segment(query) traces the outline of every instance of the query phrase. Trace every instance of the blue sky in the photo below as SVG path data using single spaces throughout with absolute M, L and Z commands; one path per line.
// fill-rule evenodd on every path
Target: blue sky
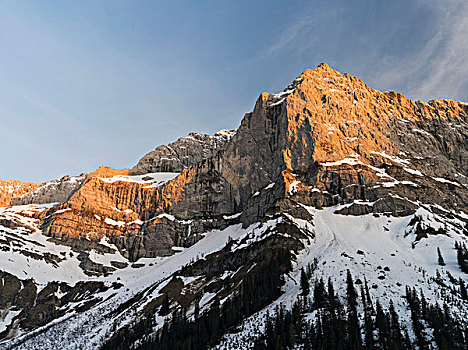
M 6 1 L 0 2 L 0 147 L 1 151 L 0 178 L 39 181 L 92 171 L 102 164 L 122 169 L 134 165 L 143 154 L 192 131 L 211 133 L 223 128 L 237 128 L 244 113 L 249 112 L 261 91 L 278 92 L 303 71 L 324 61 L 337 70 L 358 76 L 372 87 L 382 90 L 397 90 L 414 99 L 449 98 L 468 101 L 468 2 L 460 0 L 413 0 L 385 1 L 381 0 L 301 1 L 96 1 Z

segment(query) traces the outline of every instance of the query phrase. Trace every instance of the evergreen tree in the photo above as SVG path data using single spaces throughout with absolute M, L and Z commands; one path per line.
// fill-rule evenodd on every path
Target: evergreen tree
M 457 253 L 457 261 L 460 268 L 462 272 L 468 273 L 468 251 L 465 244 L 460 244 L 462 243 L 458 244 Z
M 375 321 L 376 327 L 378 330 L 378 344 L 379 342 L 381 348 L 384 349 L 389 349 L 388 343 L 389 339 L 389 332 L 388 319 L 381 306 L 378 300 L 377 299 L 376 306 L 376 317 Z
M 425 295 L 424 294 L 422 289 L 420 289 L 420 308 L 421 316 L 424 320 L 427 316 L 428 312 L 428 307 Z
M 330 309 L 335 309 L 335 300 L 336 298 L 332 281 L 330 277 L 329 276 L 327 289 L 328 297 L 328 302 Z
M 356 291 L 354 287 L 353 279 L 349 269 L 348 268 L 346 281 L 347 285 L 347 293 L 348 313 L 347 322 L 348 340 L 348 344 L 347 348 L 351 350 L 356 350 L 362 348 L 362 343 L 360 331 L 360 327 L 359 320 L 357 316 L 357 295 Z
M 365 345 L 366 349 L 374 349 L 374 334 L 373 336 L 374 327 L 372 318 L 371 313 L 369 308 L 366 308 L 364 312 L 364 331 Z
M 318 309 L 324 307 L 325 305 L 324 300 L 325 302 L 325 291 L 323 279 L 322 278 L 319 280 L 315 280 L 314 286 L 313 299 L 313 303 L 314 307 Z
M 373 303 L 372 302 L 368 285 L 366 278 L 364 280 L 364 284 L 365 288 L 366 298 L 367 306 L 371 308 L 372 313 L 374 313 Z
M 466 287 L 464 281 L 460 278 L 459 277 L 460 291 L 460 295 L 462 299 L 467 300 L 468 300 L 468 296 Z
M 305 297 L 305 296 L 309 295 L 310 291 L 310 288 L 308 278 L 303 268 L 301 268 L 300 282 L 301 286 L 301 295 Z
M 350 271 L 348 268 L 347 273 L 346 281 L 347 287 L 347 298 L 348 306 L 351 308 L 356 309 L 357 301 L 357 295 L 356 290 L 355 290 L 352 276 Z
M 424 333 L 424 327 L 422 322 L 421 307 L 421 302 L 417 295 L 415 288 L 411 289 L 410 287 L 407 287 L 406 292 L 406 297 L 409 305 L 413 327 L 413 329 L 416 339 L 416 343 L 421 350 L 427 349 L 427 340 Z
M 372 315 L 374 313 L 374 309 L 372 301 L 368 287 L 367 281 L 368 280 L 364 279 L 364 289 L 361 285 L 361 296 L 364 312 L 364 327 L 365 349 L 374 349 L 375 340 L 374 339 L 374 325 Z
M 396 313 L 393 302 L 394 301 L 390 300 L 389 311 L 389 318 L 388 316 L 389 324 L 389 348 L 396 350 L 401 350 L 405 349 L 404 338 L 401 332 L 398 314 Z
M 163 298 L 163 299 L 159 314 L 162 316 L 168 315 L 170 310 L 169 307 L 169 299 L 167 294 L 165 294 Z
M 439 247 L 437 248 L 438 258 L 438 263 L 440 266 L 444 266 L 446 265 L 442 255 Z

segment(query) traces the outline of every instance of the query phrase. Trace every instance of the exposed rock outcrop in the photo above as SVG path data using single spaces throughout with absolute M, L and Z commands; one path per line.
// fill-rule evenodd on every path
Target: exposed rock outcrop
M 141 158 L 139 162 L 130 171 L 130 175 L 137 175 L 160 172 L 180 172 L 185 168 L 202 160 L 213 156 L 218 152 L 223 149 L 226 143 L 236 132 L 232 130 L 221 130 L 212 136 L 206 134 L 192 133 L 173 142 L 167 145 L 161 145 Z
M 12 204 L 12 200 L 26 196 L 32 194 L 36 189 L 42 185 L 41 183 L 22 182 L 15 180 L 0 180 L 0 206 L 7 206 Z
M 120 287 L 118 284 L 111 286 L 107 286 L 102 282 L 97 281 L 87 282 L 79 282 L 74 286 L 70 286 L 66 283 L 50 282 L 44 287 L 36 285 L 33 280 L 22 280 L 15 276 L 4 271 L 0 271 L 0 316 L 3 320 L 10 312 L 14 314 L 10 324 L 5 325 L 4 329 L 0 334 L 0 339 L 7 339 L 16 336 L 19 329 L 24 332 L 42 326 L 74 309 L 77 311 L 83 311 L 103 299 L 95 296 L 112 288 L 116 289 Z M 5 309 L 6 314 L 2 315 Z
M 18 197 L 12 198 L 11 205 L 22 205 L 35 203 L 35 204 L 58 203 L 65 202 L 82 184 L 87 174 L 82 174 L 79 176 L 71 176 L 67 175 L 58 180 L 54 180 L 41 184 L 34 192 Z
M 74 191 L 78 190 L 87 175 L 84 173 L 78 176 L 64 176 L 60 179 L 42 183 L 33 183 L 8 180 L 9 181 L 4 181 L 0 180 L 0 205 L 18 205 L 33 204 L 60 203 L 66 201 Z

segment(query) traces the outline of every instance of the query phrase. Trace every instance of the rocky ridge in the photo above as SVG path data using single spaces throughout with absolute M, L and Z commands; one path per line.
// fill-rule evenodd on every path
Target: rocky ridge
M 149 173 L 164 172 L 180 172 L 191 165 L 196 163 L 203 159 L 209 158 L 213 156 L 218 152 L 223 149 L 225 144 L 235 133 L 235 131 L 223 129 L 212 135 L 192 133 L 173 142 L 167 145 L 161 145 L 141 158 L 137 164 L 129 172 L 130 175 L 140 175 Z
M 64 176 L 60 179 L 52 180 L 48 182 L 40 183 L 33 183 L 27 182 L 23 183 L 15 180 L 0 181 L 0 205 L 6 206 L 11 205 L 41 204 L 52 203 L 58 203 L 65 202 L 75 190 L 79 188 L 83 182 L 87 174 L 84 173 L 78 176 Z
M 0 180 L 0 206 L 4 206 L 11 205 L 13 200 L 17 199 L 32 193 L 42 184 L 36 183 L 25 182 L 25 183 L 15 180 Z

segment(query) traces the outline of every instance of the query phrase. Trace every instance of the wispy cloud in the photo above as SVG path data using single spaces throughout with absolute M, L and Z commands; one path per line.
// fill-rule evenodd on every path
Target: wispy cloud
M 312 26 L 313 22 L 313 18 L 307 15 L 295 21 L 289 26 L 284 29 L 277 38 L 274 39 L 272 43 L 263 50 L 262 50 L 257 59 L 261 59 L 278 54 L 292 44 L 298 41 L 299 37 L 305 34 L 310 33 Z
M 421 50 L 403 59 L 396 57 L 390 58 L 389 61 L 394 63 L 393 68 L 383 72 L 379 72 L 376 80 L 380 86 L 396 86 L 402 83 L 407 86 L 406 90 L 410 97 L 426 100 L 433 98 L 439 98 L 468 99 L 467 89 L 468 85 L 468 2 L 461 0 L 435 0 L 423 2 L 435 12 L 436 23 L 430 24 L 435 26 L 434 34 L 425 44 Z

